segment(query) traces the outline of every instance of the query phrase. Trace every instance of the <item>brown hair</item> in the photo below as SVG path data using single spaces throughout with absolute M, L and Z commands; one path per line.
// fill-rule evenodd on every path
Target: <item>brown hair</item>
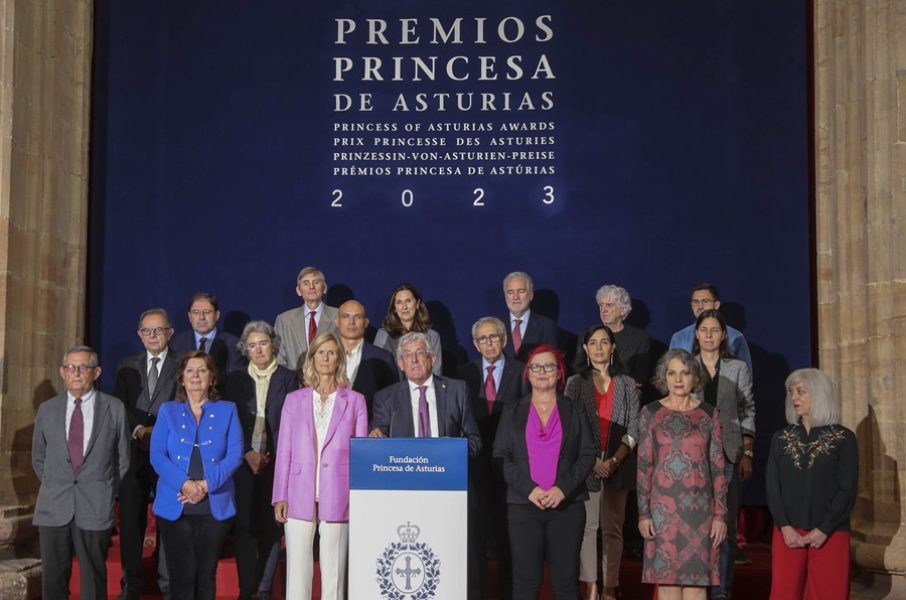
M 192 359 L 199 358 L 203 360 L 211 376 L 207 393 L 208 401 L 215 401 L 219 399 L 219 395 L 216 386 L 218 379 L 217 369 L 213 358 L 206 352 L 196 350 L 186 353 L 180 360 L 178 365 L 176 399 L 177 401 L 184 402 L 187 398 L 187 394 L 183 382 L 184 372 L 188 363 Z
M 395 299 L 397 294 L 402 291 L 410 291 L 417 302 L 417 308 L 411 331 L 413 332 L 426 333 L 432 326 L 428 311 L 420 294 L 413 284 L 403 283 L 396 287 L 391 294 L 388 307 L 387 315 L 383 323 L 383 327 L 392 338 L 397 338 L 409 331 L 405 330 L 401 321 L 395 310 Z

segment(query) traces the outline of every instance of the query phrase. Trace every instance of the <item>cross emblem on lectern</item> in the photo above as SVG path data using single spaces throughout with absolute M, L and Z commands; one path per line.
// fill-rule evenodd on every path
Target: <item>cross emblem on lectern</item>
M 411 590 L 411 579 L 413 575 L 421 575 L 422 572 L 421 569 L 411 569 L 411 556 L 406 556 L 405 559 L 406 565 L 405 569 L 396 569 L 396 575 L 403 576 L 406 578 L 406 591 Z

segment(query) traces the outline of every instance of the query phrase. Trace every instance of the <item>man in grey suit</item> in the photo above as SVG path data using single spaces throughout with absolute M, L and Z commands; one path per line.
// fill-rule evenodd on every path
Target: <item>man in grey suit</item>
M 406 376 L 404 380 L 380 391 L 375 395 L 373 424 L 369 437 L 467 437 L 470 457 L 477 456 L 481 448 L 481 438 L 473 414 L 465 382 L 432 374 L 434 356 L 424 333 L 411 332 L 401 336 L 397 351 L 397 364 Z
M 80 567 L 80 598 L 102 600 L 107 597 L 106 559 L 114 517 L 114 503 L 119 482 L 129 469 L 129 436 L 124 405 L 117 398 L 95 391 L 94 384 L 101 373 L 96 352 L 87 346 L 74 346 L 64 356 L 60 371 L 67 392 L 42 403 L 37 411 L 32 444 L 32 464 L 40 483 L 33 522 L 38 527 L 42 559 L 42 597 L 50 599 L 67 598 L 74 552 Z
M 169 347 L 173 329 L 166 311 L 160 308 L 153 308 L 142 312 L 136 332 L 144 347 L 142 352 L 123 359 L 118 366 L 113 394 L 125 404 L 131 440 L 130 468 L 121 483 L 119 492 L 120 548 L 123 573 L 121 598 L 127 600 L 138 599 L 143 591 L 144 581 L 141 562 L 144 544 L 148 505 L 157 480 L 157 475 L 150 463 L 149 453 L 151 435 L 161 403 L 175 399 L 178 353 Z M 159 588 L 166 594 L 169 586 L 162 546 L 158 545 Z
M 324 304 L 321 299 L 327 290 L 325 275 L 316 267 L 308 266 L 302 269 L 297 277 L 296 293 L 304 302 L 302 306 L 283 312 L 276 317 L 274 330 L 281 337 L 282 343 L 278 357 L 278 363 L 292 370 L 296 370 L 301 357 L 305 355 L 311 342 L 320 334 L 328 332 L 337 332 L 338 309 Z

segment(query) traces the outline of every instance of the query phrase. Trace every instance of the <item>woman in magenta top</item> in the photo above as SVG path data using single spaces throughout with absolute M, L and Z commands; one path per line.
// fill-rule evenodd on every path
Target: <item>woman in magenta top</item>
M 523 599 L 537 598 L 542 580 L 544 562 L 546 558 L 554 598 L 574 600 L 578 592 L 578 564 L 585 519 L 584 501 L 588 496 L 584 482 L 594 463 L 596 450 L 587 418 L 582 408 L 562 393 L 565 382 L 565 368 L 562 354 L 551 345 L 541 345 L 533 350 L 528 357 L 524 375 L 531 387 L 531 393 L 516 403 L 507 404 L 502 414 L 494 445 L 494 457 L 501 462 L 507 490 L 509 536 L 512 550 L 513 597 Z

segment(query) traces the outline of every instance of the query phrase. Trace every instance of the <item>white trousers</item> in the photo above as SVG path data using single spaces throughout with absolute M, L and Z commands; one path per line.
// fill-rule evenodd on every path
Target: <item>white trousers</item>
M 286 598 L 294 600 L 310 600 L 312 596 L 313 568 L 313 542 L 316 530 L 320 532 L 319 561 L 321 580 L 321 600 L 344 600 L 345 596 L 347 560 L 348 554 L 348 522 L 336 522 L 308 521 L 289 518 L 284 527 L 286 543 L 287 571 Z

